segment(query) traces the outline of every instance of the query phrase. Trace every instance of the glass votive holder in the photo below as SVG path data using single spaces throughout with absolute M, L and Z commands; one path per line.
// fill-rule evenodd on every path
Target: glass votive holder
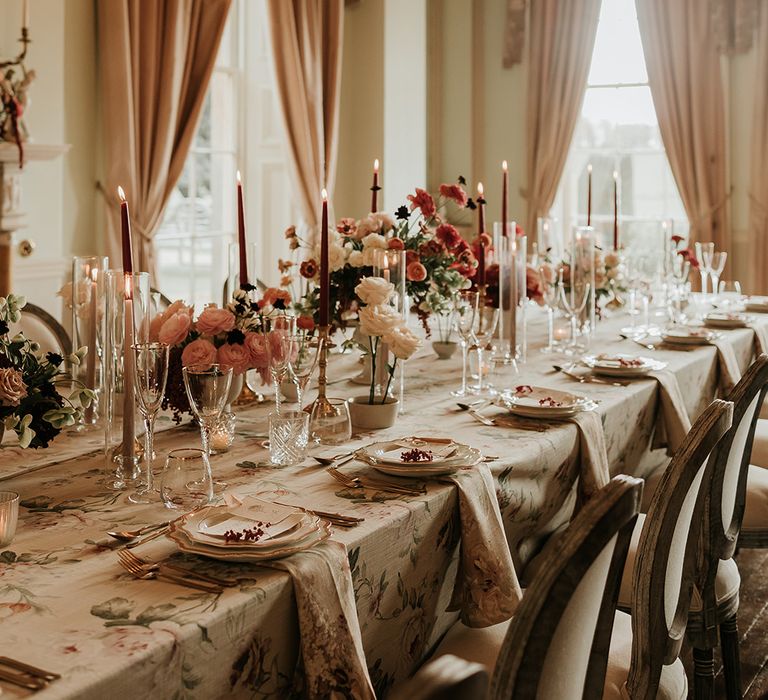
M 230 412 L 224 412 L 212 428 L 210 435 L 210 449 L 212 454 L 221 454 L 227 452 L 230 448 L 234 441 L 236 425 L 236 417 L 234 413 Z
M 273 465 L 286 466 L 300 464 L 306 457 L 309 438 L 309 423 L 310 415 L 303 411 L 287 410 L 280 413 L 271 412 L 269 416 L 269 439 L 270 459 Z
M 344 444 L 350 441 L 352 436 L 352 424 L 348 405 L 346 399 L 334 398 L 329 398 L 323 403 L 316 401 L 312 406 L 310 417 L 310 423 L 312 439 L 318 443 L 326 445 L 335 445 Z
M 8 491 L 0 491 L 0 547 L 4 547 L 10 544 L 14 538 L 17 526 L 19 502 L 19 496 L 17 493 Z
M 160 479 L 160 492 L 163 503 L 167 508 L 187 511 L 210 503 L 213 499 L 213 482 L 210 464 L 204 451 L 200 449 L 183 448 L 170 451 L 168 455 L 165 466 Z

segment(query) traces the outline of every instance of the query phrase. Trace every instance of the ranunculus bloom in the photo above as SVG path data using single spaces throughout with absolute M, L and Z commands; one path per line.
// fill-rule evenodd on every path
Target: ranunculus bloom
M 184 349 L 181 356 L 182 366 L 201 365 L 208 366 L 217 362 L 217 351 L 214 345 L 209 341 L 202 338 L 198 338 L 187 345 Z
M 348 218 L 346 217 L 339 220 L 337 224 L 336 229 L 339 233 L 345 236 L 354 237 L 357 231 L 357 222 L 352 218 Z
M 431 218 L 436 214 L 436 209 L 434 201 L 431 195 L 426 191 L 417 187 L 414 195 L 408 195 L 407 198 L 411 203 L 410 208 L 412 212 L 415 208 L 419 208 L 423 216 L 427 219 Z
M 162 343 L 169 345 L 175 345 L 181 342 L 186 338 L 192 324 L 192 320 L 189 314 L 185 311 L 178 311 L 168 316 L 167 314 L 158 334 L 158 340 Z
M 244 344 L 231 344 L 227 343 L 218 348 L 217 357 L 219 363 L 225 367 L 232 367 L 233 373 L 237 375 L 245 373 L 251 366 L 251 358 L 250 353 Z
M 388 301 L 391 297 L 394 291 L 394 285 L 381 277 L 364 277 L 355 288 L 355 293 L 365 304 L 372 305 L 381 305 Z
M 310 260 L 303 261 L 300 266 L 300 273 L 304 278 L 309 279 L 313 279 L 317 275 L 318 271 L 318 267 L 317 262 L 313 259 L 308 259 Z
M 296 321 L 297 328 L 301 330 L 306 330 L 310 331 L 315 328 L 315 324 L 314 320 L 312 316 L 299 316 Z
M 540 305 L 544 304 L 543 290 L 541 284 L 541 279 L 537 271 L 532 266 L 528 265 L 526 268 L 526 289 L 527 297 Z
M 696 257 L 693 251 L 689 247 L 678 251 L 678 254 L 682 256 L 685 261 L 689 262 L 690 266 L 695 269 L 699 269 L 699 262 Z
M 270 361 L 270 354 L 265 335 L 260 332 L 249 332 L 245 334 L 244 345 L 249 354 L 252 366 L 257 369 L 264 369 L 269 367 Z
M 227 332 L 233 329 L 235 325 L 235 318 L 234 314 L 226 309 L 218 308 L 212 305 L 205 308 L 198 318 L 196 324 L 196 328 L 202 335 L 215 335 L 222 332 Z
M 292 239 L 296 237 L 296 227 L 294 226 L 290 226 L 285 230 L 284 235 L 286 240 L 287 238 L 288 240 Z
M 418 252 L 414 250 L 406 250 L 406 265 L 408 265 L 415 261 L 417 262 L 420 260 Z
M 610 267 L 615 267 L 619 265 L 620 261 L 619 255 L 614 252 L 610 252 L 605 255 L 604 263 L 605 261 L 605 266 Z
M 447 249 L 452 250 L 458 246 L 462 240 L 462 239 L 458 231 L 453 225 L 445 223 L 437 227 L 435 234 L 435 238 L 443 244 Z
M 282 300 L 286 309 L 291 302 L 291 294 L 286 290 L 273 287 L 268 287 L 258 305 L 262 308 L 267 305 L 275 306 L 275 301 Z
M 387 344 L 395 357 L 401 360 L 406 360 L 412 356 L 421 345 L 421 340 L 409 329 L 403 324 L 394 327 L 381 338 Z
M 395 237 L 388 239 L 387 244 L 388 248 L 392 250 L 404 250 L 405 246 L 403 240 Z
M 27 396 L 27 388 L 20 371 L 14 368 L 2 368 L 0 371 L 0 405 L 5 406 L 18 406 L 21 400 Z
M 427 276 L 427 271 L 423 264 L 417 261 L 411 263 L 407 266 L 406 273 L 407 279 L 411 281 L 417 282 L 425 280 Z
M 439 188 L 440 195 L 446 198 L 454 201 L 461 207 L 465 207 L 467 203 L 467 194 L 461 186 L 457 184 L 452 184 L 442 183 Z
M 387 333 L 397 325 L 402 323 L 402 319 L 395 309 L 388 305 L 369 305 L 359 310 L 360 326 L 360 332 L 365 335 L 374 336 L 381 336 Z
M 479 239 L 480 244 L 484 246 L 482 247 L 489 248 L 492 244 L 492 238 L 486 233 L 484 232 L 480 234 Z

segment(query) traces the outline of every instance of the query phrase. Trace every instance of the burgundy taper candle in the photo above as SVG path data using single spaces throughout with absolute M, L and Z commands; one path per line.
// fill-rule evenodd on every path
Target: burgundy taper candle
M 592 165 L 588 163 L 588 184 L 587 221 L 587 226 L 591 226 L 591 219 L 592 197 Z
M 319 318 L 320 326 L 329 326 L 329 286 L 330 282 L 329 267 L 328 215 L 327 191 L 323 188 L 322 193 L 321 243 L 320 278 L 320 301 Z
M 504 237 L 508 236 L 508 165 L 506 159 L 502 163 L 503 176 L 502 183 L 502 230 Z
M 121 203 L 121 227 L 122 249 L 122 264 L 124 273 L 133 273 L 133 262 L 130 218 L 127 200 L 124 191 L 121 186 L 118 186 L 118 193 Z
M 372 193 L 371 200 L 371 213 L 378 212 L 377 195 L 380 188 L 378 184 L 379 172 L 379 160 L 375 158 L 373 169 L 373 184 L 371 189 Z
M 249 285 L 247 261 L 247 252 L 245 224 L 243 191 L 240 171 L 238 170 L 236 175 L 237 177 L 237 197 L 238 231 L 239 275 L 239 283 L 241 289 Z
M 478 218 L 478 241 L 479 245 L 478 266 L 478 285 L 485 285 L 485 246 L 483 240 L 483 235 L 485 232 L 484 191 L 483 184 L 479 182 L 477 188 Z
M 619 237 L 618 214 L 618 174 L 615 170 L 613 174 L 614 180 L 614 214 L 613 237 L 613 250 L 619 250 Z

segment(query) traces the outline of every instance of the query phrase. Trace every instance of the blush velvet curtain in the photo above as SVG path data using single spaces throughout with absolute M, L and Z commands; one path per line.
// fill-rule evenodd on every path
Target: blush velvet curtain
M 754 95 L 750 181 L 749 237 L 752 254 L 752 276 L 750 292 L 761 294 L 768 293 L 768 218 L 768 30 L 768 6 L 763 5 L 759 9 L 759 18 L 755 40 L 756 60 L 756 73 L 753 85 Z
M 725 107 L 720 62 L 709 4 L 700 0 L 636 0 L 637 13 L 650 86 L 663 142 L 690 224 L 692 241 L 714 241 L 718 250 L 732 251 L 727 213 L 729 196 L 726 175 L 726 160 Z
M 303 221 L 315 231 L 319 223 L 321 206 L 321 189 L 326 188 L 331 198 L 335 179 L 339 114 L 344 4 L 343 0 L 268 0 L 269 22 L 276 82 L 284 125 L 294 191 Z
M 528 86 L 527 129 L 527 188 L 524 194 L 527 199 L 527 230 L 530 235 L 535 234 L 538 217 L 546 216 L 552 205 L 568 154 L 575 126 L 579 117 L 592 57 L 599 15 L 601 0 L 532 0 L 530 11 Z
M 120 221 L 116 190 L 122 184 L 130 204 L 134 236 L 135 269 L 155 273 L 152 239 L 161 219 L 165 204 L 182 171 L 195 131 L 232 0 L 97 0 L 98 40 L 105 167 L 103 191 L 108 204 L 108 248 L 113 267 L 120 267 Z

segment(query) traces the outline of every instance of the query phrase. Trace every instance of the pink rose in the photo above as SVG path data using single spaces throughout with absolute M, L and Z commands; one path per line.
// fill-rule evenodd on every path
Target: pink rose
M 257 369 L 268 369 L 270 362 L 270 351 L 264 334 L 260 332 L 247 332 L 245 335 L 244 345 L 248 352 L 250 357 L 251 365 Z
M 527 297 L 535 302 L 540 306 L 544 304 L 543 290 L 540 277 L 537 271 L 532 266 L 528 265 L 526 268 L 526 293 Z
M 164 316 L 161 312 L 153 317 L 150 323 L 149 334 L 149 340 L 152 342 L 157 342 L 159 339 L 159 333 L 162 326 L 165 320 Z
M 27 388 L 24 382 L 20 371 L 13 368 L 4 368 L 0 370 L 0 405 L 9 406 L 18 406 L 21 400 L 27 396 Z
M 179 311 L 167 317 L 161 327 L 158 336 L 158 340 L 163 343 L 170 345 L 175 345 L 181 342 L 186 338 L 191 326 L 192 321 L 190 315 L 184 311 Z
M 251 366 L 251 360 L 250 355 L 244 344 L 231 344 L 227 343 L 218 348 L 218 362 L 226 368 L 231 366 L 235 375 L 244 374 Z
M 407 280 L 419 282 L 425 280 L 427 276 L 427 271 L 423 264 L 417 261 L 413 261 L 407 266 L 406 273 Z
M 210 365 L 216 363 L 217 359 L 217 351 L 214 345 L 206 339 L 198 338 L 187 345 L 184 349 L 181 357 L 183 366 L 200 365 Z
M 213 336 L 219 333 L 231 331 L 235 325 L 235 318 L 234 314 L 226 309 L 222 309 L 212 305 L 205 308 L 198 318 L 196 324 L 196 328 L 201 334 Z

